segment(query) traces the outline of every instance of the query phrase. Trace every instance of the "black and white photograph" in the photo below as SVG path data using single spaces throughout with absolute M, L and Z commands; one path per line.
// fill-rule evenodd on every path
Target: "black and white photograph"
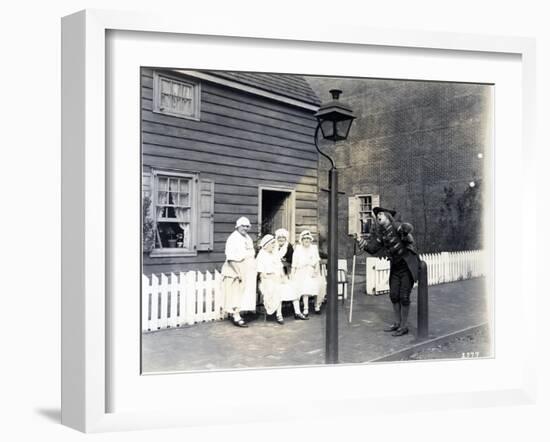
M 544 440 L 550 408 L 550 355 L 545 324 L 550 302 L 546 287 L 549 137 L 545 122 L 550 120 L 550 28 L 544 3 L 399 1 L 275 2 L 205 0 L 201 2 L 104 0 L 41 2 L 5 2 L 2 16 L 4 101 L 2 109 L 4 214 L 2 403 L 1 440 L 149 442 L 164 438 L 173 441 L 343 441 L 405 439 L 409 442 Z
M 142 235 L 142 313 L 142 374 L 216 370 L 493 357 L 492 296 L 487 287 L 487 253 L 484 248 L 485 214 L 492 209 L 487 184 L 491 182 L 493 86 L 489 84 L 316 76 L 274 73 L 173 69 L 146 67 L 141 68 Z

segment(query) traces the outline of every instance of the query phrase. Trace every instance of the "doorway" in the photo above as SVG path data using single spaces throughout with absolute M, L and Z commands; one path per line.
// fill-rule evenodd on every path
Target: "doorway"
M 295 237 L 295 204 L 294 191 L 287 189 L 260 187 L 259 190 L 259 233 L 261 237 L 267 233 L 274 234 L 277 229 L 284 228 L 289 231 L 289 240 L 294 243 Z

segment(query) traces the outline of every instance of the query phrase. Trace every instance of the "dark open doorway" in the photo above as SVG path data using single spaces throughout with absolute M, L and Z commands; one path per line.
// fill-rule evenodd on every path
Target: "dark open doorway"
M 281 190 L 270 188 L 260 188 L 260 235 L 264 235 L 268 233 L 273 234 L 278 228 L 284 228 L 289 231 L 291 241 L 294 240 L 294 196 L 292 190 Z

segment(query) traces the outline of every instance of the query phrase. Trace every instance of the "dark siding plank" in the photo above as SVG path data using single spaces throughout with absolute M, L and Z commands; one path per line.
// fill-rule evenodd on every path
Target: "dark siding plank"
M 298 132 L 284 129 L 280 125 L 277 127 L 255 122 L 251 122 L 233 117 L 232 115 L 225 115 L 212 113 L 201 110 L 201 122 L 214 124 L 232 129 L 242 129 L 252 133 L 257 133 L 271 136 L 308 146 L 312 144 L 314 131 L 312 130 L 307 132 L 303 131 Z
M 208 143 L 214 146 L 223 146 L 235 149 L 236 154 L 243 153 L 251 155 L 257 152 L 264 153 L 275 153 L 286 156 L 295 160 L 310 164 L 317 163 L 318 159 L 318 155 L 314 147 L 310 150 L 298 149 L 294 146 L 286 146 L 270 143 L 271 139 L 265 139 L 261 137 L 256 137 L 256 139 L 245 140 L 229 136 L 221 130 L 217 130 L 215 133 L 204 130 L 196 130 L 164 123 L 162 122 L 152 122 L 146 120 L 142 122 L 142 132 L 148 134 L 154 134 L 192 141 L 199 143 Z
M 236 215 L 236 216 L 245 215 L 252 215 L 257 216 L 258 210 L 257 205 L 232 204 L 228 204 L 220 203 L 215 202 L 214 214 L 215 218 L 217 214 Z
M 256 161 L 261 161 L 277 167 L 281 165 L 292 168 L 293 167 L 312 170 L 317 170 L 317 163 L 312 161 L 304 160 L 286 156 L 281 152 L 277 153 L 271 152 L 253 152 L 242 149 L 238 149 L 231 147 L 216 145 L 205 142 L 198 142 L 190 140 L 162 135 L 143 132 L 142 141 L 144 144 L 179 149 L 200 154 L 221 157 L 239 162 Z
M 221 193 L 217 191 L 215 194 L 215 202 L 226 204 L 240 204 L 258 207 L 258 196 L 248 196 L 237 194 L 229 194 Z
M 180 152 L 174 149 L 172 155 L 162 155 L 157 152 L 153 155 L 144 152 L 142 156 L 145 164 L 155 167 L 168 168 L 191 172 L 206 172 L 212 174 L 226 175 L 237 179 L 237 182 L 247 178 L 261 180 L 268 180 L 272 182 L 294 184 L 300 183 L 305 184 L 316 185 L 317 181 L 316 177 L 305 177 L 300 175 L 287 173 L 285 174 L 253 169 L 245 169 L 240 167 L 224 165 L 222 170 L 219 164 L 215 164 L 205 161 L 190 161 L 185 158 L 185 152 Z
M 142 113 L 142 122 L 158 123 L 164 125 L 220 136 L 278 147 L 285 147 L 293 149 L 297 151 L 316 155 L 315 147 L 313 143 L 313 136 L 309 137 L 303 137 L 303 142 L 283 136 L 274 135 L 262 130 L 250 130 L 245 124 L 234 127 L 224 126 L 216 122 L 211 122 L 205 121 L 201 116 L 201 121 L 190 120 L 183 118 L 160 114 L 144 110 Z
M 268 127 L 260 124 L 250 123 L 224 116 L 220 116 L 201 112 L 199 121 L 153 112 L 142 108 L 142 120 L 175 126 L 188 129 L 205 131 L 211 133 L 223 135 L 230 137 L 254 141 L 258 141 L 281 146 L 292 147 L 298 150 L 310 151 L 315 148 L 313 142 L 313 133 L 302 135 L 287 131 Z
M 317 120 L 313 117 L 313 113 L 298 115 L 279 110 L 273 110 L 261 106 L 256 103 L 252 103 L 241 99 L 239 100 L 230 98 L 226 95 L 207 90 L 202 91 L 203 102 L 208 102 L 213 103 L 230 108 L 235 108 L 245 112 L 253 112 L 264 117 L 277 120 L 282 119 L 288 121 L 293 121 L 297 124 L 314 130 L 317 124 Z
M 316 173 L 316 169 L 294 167 L 287 165 L 274 163 L 270 162 L 236 158 L 222 155 L 210 154 L 179 148 L 162 146 L 158 145 L 144 144 L 142 153 L 146 155 L 167 157 L 171 158 L 184 160 L 188 162 L 192 161 L 216 165 L 225 169 L 231 166 L 237 167 L 241 170 L 240 175 L 248 175 L 249 171 L 253 171 L 272 172 L 281 175 L 277 178 L 290 177 L 289 181 L 297 182 L 299 179 L 291 177 L 305 177 L 317 179 Z
M 216 103 L 204 100 L 201 103 L 201 113 L 203 112 L 214 115 L 231 117 L 244 122 L 261 125 L 268 128 L 277 128 L 277 129 L 291 132 L 301 136 L 306 136 L 310 137 L 314 135 L 315 127 L 307 126 L 294 122 L 290 116 L 286 116 L 281 115 L 277 118 L 267 117 L 260 115 L 253 111 L 245 111 L 220 105 Z

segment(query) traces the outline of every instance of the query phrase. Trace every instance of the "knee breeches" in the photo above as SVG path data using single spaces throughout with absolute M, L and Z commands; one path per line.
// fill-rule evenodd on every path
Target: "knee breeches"
M 399 303 L 404 306 L 410 305 L 410 296 L 414 283 L 412 275 L 405 262 L 401 263 L 392 267 L 389 284 L 390 286 L 390 299 L 392 303 Z

